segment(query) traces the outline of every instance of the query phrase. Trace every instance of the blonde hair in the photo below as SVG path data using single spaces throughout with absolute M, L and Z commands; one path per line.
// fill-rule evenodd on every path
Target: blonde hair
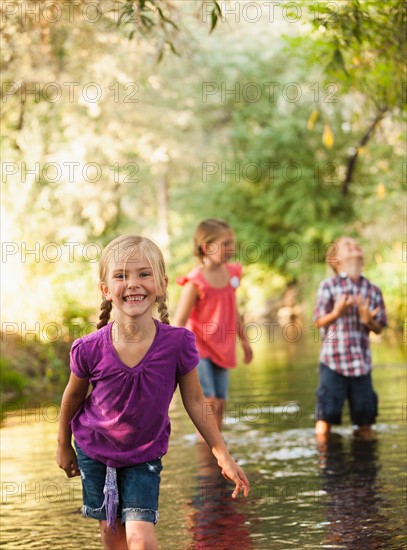
M 161 251 L 155 243 L 149 239 L 141 236 L 125 235 L 116 238 L 106 245 L 102 252 L 99 262 L 99 272 L 100 282 L 106 282 L 111 264 L 119 258 L 123 253 L 128 252 L 126 259 L 131 258 L 131 254 L 137 249 L 141 251 L 145 256 L 150 264 L 152 271 L 157 291 L 157 308 L 161 321 L 166 324 L 169 324 L 169 319 L 167 301 L 166 279 L 165 262 Z M 98 329 L 106 325 L 109 321 L 112 308 L 112 302 L 103 297 L 101 305 L 100 321 L 97 326 Z
M 203 221 L 196 228 L 194 236 L 194 255 L 198 257 L 202 261 L 205 256 L 205 254 L 202 248 L 202 244 L 215 242 L 225 231 L 230 231 L 231 227 L 225 220 L 211 218 Z

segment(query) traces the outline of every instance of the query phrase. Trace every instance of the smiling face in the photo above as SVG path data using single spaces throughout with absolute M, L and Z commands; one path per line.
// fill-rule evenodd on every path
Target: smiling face
M 101 282 L 100 286 L 102 293 L 107 300 L 112 301 L 117 313 L 118 320 L 123 320 L 127 317 L 134 319 L 136 317 L 147 315 L 151 317 L 152 310 L 157 298 L 157 289 L 154 274 L 151 266 L 146 256 L 138 245 L 131 250 L 127 250 L 116 258 L 112 257 L 109 263 L 107 273 L 106 280 Z

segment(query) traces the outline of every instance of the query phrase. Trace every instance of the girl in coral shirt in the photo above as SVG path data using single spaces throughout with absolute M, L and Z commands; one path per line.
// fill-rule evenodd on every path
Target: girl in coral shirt
M 200 264 L 186 276 L 180 278 L 176 281 L 184 287 L 174 321 L 175 326 L 185 326 L 195 334 L 200 360 L 198 367 L 199 379 L 208 404 L 220 430 L 229 386 L 229 369 L 236 366 L 236 342 L 240 341 L 243 348 L 245 364 L 252 360 L 252 351 L 244 332 L 242 321 L 237 309 L 235 293 L 240 284 L 242 269 L 240 263 L 228 263 L 234 252 L 234 235 L 232 229 L 225 221 L 216 219 L 206 219 L 199 224 L 194 234 L 194 255 L 199 258 Z

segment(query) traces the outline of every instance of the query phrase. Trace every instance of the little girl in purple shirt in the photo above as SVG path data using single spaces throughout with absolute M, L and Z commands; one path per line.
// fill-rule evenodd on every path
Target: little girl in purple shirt
M 103 251 L 100 261 L 100 287 L 103 297 L 98 331 L 74 341 L 71 351 L 71 375 L 62 398 L 58 441 L 57 462 L 70 478 L 81 474 L 83 491 L 83 515 L 99 520 L 103 544 L 106 549 L 146 548 L 153 550 L 158 548 L 154 530 L 158 517 L 158 499 L 162 456 L 167 452 L 170 432 L 169 405 L 178 383 L 185 409 L 216 457 L 224 478 L 235 481 L 234 498 L 241 490 L 246 497 L 250 486 L 243 471 L 230 456 L 212 416 L 203 414 L 205 399 L 199 383 L 196 368 L 199 361 L 194 335 L 185 328 L 170 327 L 166 301 L 168 281 L 162 253 L 150 239 L 127 235 L 114 239 Z M 161 322 L 152 317 L 153 307 L 157 307 Z M 109 322 L 112 309 L 115 315 L 114 322 Z M 76 453 L 72 445 L 72 432 L 74 436 Z

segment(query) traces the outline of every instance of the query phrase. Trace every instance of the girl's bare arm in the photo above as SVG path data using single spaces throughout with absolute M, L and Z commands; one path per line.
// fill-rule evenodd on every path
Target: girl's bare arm
M 61 403 L 58 437 L 57 463 L 59 467 L 65 471 L 68 477 L 73 477 L 80 474 L 77 463 L 76 454 L 72 446 L 72 433 L 70 425 L 71 420 L 85 399 L 89 386 L 89 381 L 78 377 L 71 372 L 70 378 L 64 392 Z
M 244 317 L 240 313 L 236 306 L 238 325 L 238 333 L 241 344 L 243 349 L 244 355 L 244 361 L 246 364 L 251 362 L 253 358 L 253 352 L 249 342 L 247 336 L 244 325 Z
M 199 292 L 197 287 L 191 282 L 187 282 L 183 288 L 181 296 L 172 324 L 175 326 L 185 326 L 190 314 L 193 307 L 196 301 L 199 296 Z

